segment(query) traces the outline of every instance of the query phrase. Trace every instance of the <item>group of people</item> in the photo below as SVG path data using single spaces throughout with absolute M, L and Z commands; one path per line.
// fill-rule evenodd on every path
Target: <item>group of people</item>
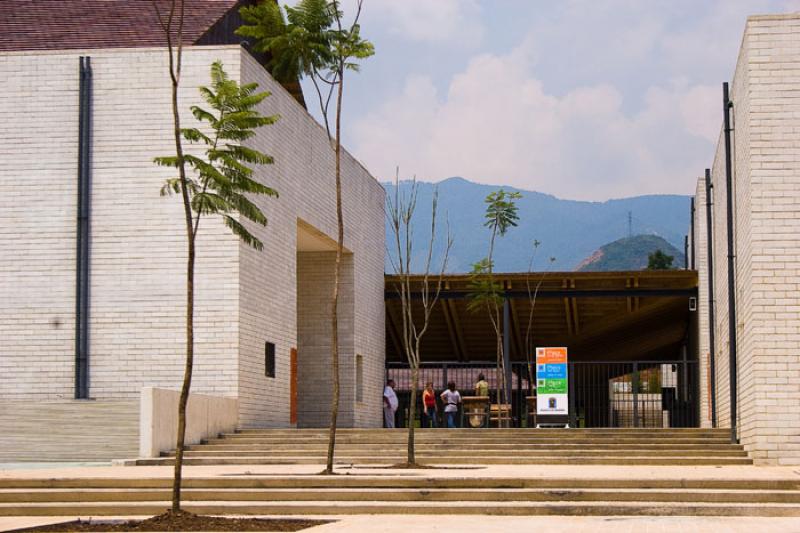
M 444 406 L 445 423 L 448 428 L 458 428 L 457 419 L 458 412 L 462 399 L 454 381 L 450 381 L 446 389 L 438 396 Z M 439 408 L 432 382 L 428 380 L 422 394 L 422 402 L 423 408 L 420 418 L 422 427 L 428 427 L 432 428 L 439 427 L 437 422 Z M 399 405 L 398 399 L 394 390 L 395 386 L 394 380 L 389 379 L 383 393 L 384 410 L 384 420 L 386 428 L 395 428 L 395 414 Z M 479 374 L 477 382 L 474 387 L 476 396 L 489 396 L 489 386 L 483 374 Z

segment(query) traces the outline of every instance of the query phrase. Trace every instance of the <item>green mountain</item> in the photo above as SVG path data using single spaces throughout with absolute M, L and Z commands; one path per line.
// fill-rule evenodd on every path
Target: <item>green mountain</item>
M 575 270 L 580 271 L 614 271 L 643 270 L 648 266 L 648 255 L 660 250 L 665 254 L 673 257 L 673 268 L 683 268 L 684 262 L 684 254 L 664 239 L 656 235 L 637 235 L 629 238 L 623 238 L 607 244 L 601 247 L 578 265 Z
M 497 272 L 526 272 L 531 262 L 534 240 L 541 242 L 533 264 L 533 270 L 573 271 L 581 261 L 603 245 L 630 233 L 657 235 L 681 249 L 690 223 L 690 197 L 677 195 L 648 195 L 596 202 L 568 200 L 537 192 L 504 187 L 508 191 L 520 191 L 523 197 L 517 201 L 520 219 L 518 227 L 510 229 L 506 236 L 497 240 L 495 252 L 495 268 Z M 434 188 L 438 186 L 441 228 L 447 216 L 454 241 L 448 268 L 449 272 L 469 272 L 472 264 L 485 256 L 490 232 L 483 226 L 486 195 L 501 186 L 474 183 L 461 178 L 450 178 L 436 184 L 420 182 L 413 232 L 414 247 L 412 270 L 419 271 L 424 263 L 430 228 L 430 203 Z M 444 239 L 441 235 L 435 244 L 434 258 L 444 249 Z M 407 195 L 410 190 L 411 182 L 400 181 L 400 192 Z M 394 183 L 384 183 L 387 195 L 394 199 Z M 386 224 L 387 242 L 392 243 L 391 228 Z M 393 272 L 391 263 L 387 255 L 386 272 Z M 388 254 L 393 255 L 393 249 L 390 245 Z M 552 257 L 557 258 L 553 264 L 548 259 Z

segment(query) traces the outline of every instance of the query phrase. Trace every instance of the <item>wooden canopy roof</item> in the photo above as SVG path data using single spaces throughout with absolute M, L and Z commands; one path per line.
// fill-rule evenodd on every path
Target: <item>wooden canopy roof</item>
M 507 274 L 495 274 L 496 280 L 503 285 L 508 305 L 511 360 L 526 360 L 526 337 L 528 346 L 568 346 L 571 361 L 673 360 L 680 357 L 681 345 L 689 338 L 694 312 L 690 311 L 689 299 L 697 295 L 697 272 L 685 270 L 664 271 L 596 272 L 562 272 Z M 468 310 L 469 276 L 458 274 L 445 277 L 440 299 L 433 310 L 429 329 L 422 341 L 422 361 L 493 361 L 495 357 L 495 334 L 486 312 Z M 387 275 L 385 284 L 387 361 L 405 361 L 400 346 L 402 319 L 397 276 Z M 413 299 L 413 313 L 421 319 L 422 308 L 420 299 Z M 414 277 L 412 292 L 421 289 L 421 277 Z

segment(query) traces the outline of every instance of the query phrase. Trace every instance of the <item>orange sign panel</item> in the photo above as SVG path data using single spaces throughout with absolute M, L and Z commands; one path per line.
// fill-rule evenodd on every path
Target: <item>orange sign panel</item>
M 537 364 L 567 364 L 567 347 L 547 347 L 545 348 L 537 348 L 536 355 Z

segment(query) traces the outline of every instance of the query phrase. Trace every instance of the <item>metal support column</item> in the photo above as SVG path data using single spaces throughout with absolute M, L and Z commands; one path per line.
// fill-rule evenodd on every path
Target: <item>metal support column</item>
M 512 376 L 510 360 L 511 338 L 511 324 L 510 303 L 507 297 L 503 301 L 503 362 L 505 373 L 504 372 L 505 397 L 506 401 L 509 405 L 512 403 L 511 388 L 511 376 Z
M 716 325 L 715 316 L 714 271 L 712 212 L 713 207 L 712 194 L 711 169 L 705 169 L 706 213 L 707 235 L 707 265 L 708 287 L 708 299 L 707 303 L 709 315 L 709 352 L 710 394 L 711 416 L 712 427 L 717 428 L 716 393 L 715 334 Z
M 731 437 L 732 442 L 738 442 L 737 429 L 737 329 L 735 287 L 735 253 L 733 227 L 734 216 L 733 211 L 733 187 L 731 141 L 730 114 L 734 104 L 730 101 L 728 83 L 724 82 L 723 89 L 724 131 L 727 211 L 728 292 L 729 338 L 729 370 Z
M 633 363 L 632 382 L 631 387 L 632 391 L 633 409 L 633 427 L 639 427 L 639 407 L 638 400 L 639 384 L 638 363 Z

